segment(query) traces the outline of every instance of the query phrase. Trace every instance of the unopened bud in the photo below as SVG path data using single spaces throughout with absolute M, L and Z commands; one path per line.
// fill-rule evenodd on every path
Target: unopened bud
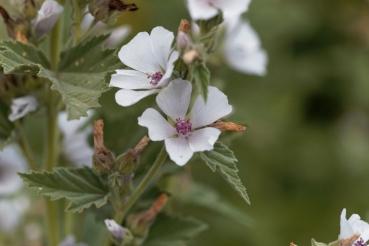
M 114 188 L 121 187 L 123 183 L 122 176 L 123 175 L 121 175 L 117 172 L 116 172 L 112 174 L 108 177 L 108 183 L 110 187 Z
M 115 242 L 119 245 L 126 245 L 130 243 L 133 239 L 133 236 L 130 230 L 121 226 L 122 225 L 117 224 L 114 220 L 109 220 L 108 219 L 104 220 L 105 223 L 109 232 L 111 233 L 113 237 Z
M 29 33 L 30 27 L 28 22 L 21 16 L 20 16 L 15 19 L 11 18 L 7 11 L 1 6 L 0 7 L 0 13 L 4 20 L 4 22 L 6 26 L 8 36 L 13 39 L 21 42 L 26 43 L 27 41 L 27 37 Z
M 93 166 L 93 170 L 99 175 L 101 175 L 107 173 L 111 171 L 115 165 L 115 157 L 113 153 L 104 146 L 103 120 L 98 120 L 94 122 L 94 145 Z
M 128 150 L 117 158 L 116 160 L 117 170 L 118 168 L 120 174 L 124 175 L 128 175 L 133 173 L 136 169 L 139 163 L 140 158 L 140 154 L 142 151 L 147 145 L 150 140 L 149 138 L 145 136 L 142 139 L 137 145 L 134 149 L 130 149 Z
M 181 31 L 180 31 L 177 36 L 177 43 L 179 44 L 182 49 L 186 49 L 188 46 L 190 41 L 188 35 Z
M 136 214 L 130 215 L 127 219 L 127 226 L 132 232 L 134 236 L 140 238 L 144 239 L 147 235 L 151 226 L 155 219 L 158 213 L 162 210 L 166 203 L 169 197 L 165 194 L 161 194 L 156 200 L 152 206 L 146 211 Z
M 211 127 L 216 128 L 223 131 L 242 131 L 246 130 L 246 127 L 232 122 L 227 122 L 217 121 L 207 126 Z
M 107 24 L 113 24 L 116 22 L 116 18 L 123 12 L 128 11 L 134 11 L 138 10 L 138 7 L 134 4 L 127 4 L 120 0 L 93 0 L 91 4 L 89 4 L 89 10 L 92 15 L 98 20 L 103 22 Z
M 194 49 L 192 49 L 190 50 L 185 53 L 184 54 L 182 58 L 185 63 L 187 64 L 191 64 L 195 59 L 199 57 L 199 55 L 200 55 L 198 51 Z
M 183 19 L 182 19 L 178 28 L 178 33 L 183 32 L 185 34 L 189 35 L 191 32 L 191 25 L 187 20 Z
M 64 7 L 54 0 L 46 0 L 42 5 L 39 11 L 38 10 L 37 18 L 35 22 L 34 27 L 35 34 L 37 39 L 41 38 L 44 35 L 51 31 L 54 26 L 58 20 L 64 9 Z

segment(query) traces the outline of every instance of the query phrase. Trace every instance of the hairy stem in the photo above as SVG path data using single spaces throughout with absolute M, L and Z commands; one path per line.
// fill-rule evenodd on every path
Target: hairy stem
M 63 14 L 59 19 L 54 27 L 51 32 L 50 39 L 50 59 L 52 67 L 52 68 L 54 71 L 56 70 L 59 59 L 59 55 L 61 50 L 62 44 L 62 32 L 61 34 L 63 27 Z
M 29 145 L 26 139 L 25 140 L 24 131 L 22 130 L 20 130 L 19 139 L 19 146 L 20 146 L 23 153 L 27 160 L 31 170 L 36 171 L 38 170 L 38 166 L 36 164 L 35 159 L 33 155 Z
M 73 0 L 73 12 L 75 27 L 76 32 L 75 35 L 75 45 L 76 45 L 80 42 L 82 37 L 81 30 L 82 15 L 81 12 L 78 2 L 78 0 Z

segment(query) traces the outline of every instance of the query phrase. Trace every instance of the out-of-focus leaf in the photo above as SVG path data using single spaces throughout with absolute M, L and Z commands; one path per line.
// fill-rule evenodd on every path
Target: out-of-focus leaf
M 206 102 L 207 101 L 208 91 L 208 87 L 210 84 L 210 73 L 208 69 L 204 63 L 201 63 L 203 64 L 194 67 L 193 69 L 193 73 L 195 81 L 201 94 L 202 94 L 205 101 Z
M 207 225 L 201 221 L 191 217 L 181 217 L 179 216 L 175 217 L 171 217 L 167 215 L 163 214 L 159 214 L 155 222 L 150 230 L 148 237 L 143 246 L 182 246 L 187 244 L 187 242 L 203 231 L 207 229 Z
M 250 201 L 245 188 L 242 183 L 237 173 L 238 171 L 235 163 L 237 160 L 234 155 L 232 151 L 226 146 L 219 142 L 214 143 L 214 149 L 210 151 L 205 151 L 199 154 L 202 159 L 214 173 L 216 170 L 237 192 L 248 204 Z
M 191 185 L 190 189 L 182 198 L 181 196 L 182 201 L 186 204 L 191 204 L 207 208 L 227 217 L 240 224 L 247 227 L 251 227 L 252 219 L 238 208 L 231 203 L 226 199 L 220 195 L 217 191 L 210 187 L 199 183 L 195 183 Z
M 72 202 L 66 210 L 66 211 L 75 212 L 80 212 L 94 204 L 96 207 L 100 207 L 106 204 L 109 193 L 109 189 L 95 173 L 88 167 L 77 169 L 73 169 L 61 168 L 57 169 L 53 172 L 37 172 L 31 171 L 31 173 L 19 173 L 20 177 L 27 183 L 29 187 L 36 188 L 38 189 L 38 194 L 43 195 L 50 196 L 53 201 L 64 197 Z

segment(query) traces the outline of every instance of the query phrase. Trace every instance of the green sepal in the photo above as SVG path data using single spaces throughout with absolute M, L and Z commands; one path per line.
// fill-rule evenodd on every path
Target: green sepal
M 327 244 L 314 241 L 316 240 L 314 239 L 312 239 L 311 242 L 312 246 L 327 246 Z
M 197 84 L 198 89 L 203 97 L 205 102 L 207 101 L 208 91 L 208 87 L 210 84 L 210 72 L 206 66 L 205 63 L 202 63 L 198 65 L 193 67 L 193 75 L 195 80 L 196 86 Z

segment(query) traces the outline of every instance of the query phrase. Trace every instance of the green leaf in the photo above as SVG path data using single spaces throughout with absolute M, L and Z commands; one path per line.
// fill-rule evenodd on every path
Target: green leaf
M 207 208 L 229 218 L 238 223 L 246 227 L 251 227 L 252 219 L 237 207 L 220 195 L 217 191 L 210 187 L 199 183 L 194 183 L 186 194 L 186 195 L 181 198 L 182 202 L 186 204 L 190 204 Z
M 4 103 L 0 100 L 0 151 L 2 151 L 5 146 L 9 143 L 11 139 L 14 134 L 14 124 L 11 124 L 13 123 L 9 121 L 7 115 L 8 115 L 9 107 Z
M 102 46 L 108 38 L 108 34 L 103 36 L 95 37 L 88 41 L 61 53 L 61 57 L 57 73 L 51 72 L 49 63 L 41 51 L 37 50 L 34 46 L 23 44 L 19 42 L 3 41 L 0 45 L 0 65 L 4 66 L 4 71 L 6 74 L 13 73 L 19 73 L 35 75 L 50 80 L 52 83 L 51 89 L 58 91 L 61 95 L 67 111 L 69 120 L 74 119 L 78 119 L 82 116 L 87 116 L 87 110 L 95 107 L 99 107 L 98 99 L 102 93 L 108 90 L 108 85 L 105 81 L 115 69 L 120 68 L 122 64 L 115 54 L 116 50 L 110 49 L 103 50 Z
M 208 228 L 206 224 L 201 221 L 191 217 L 171 217 L 167 215 L 163 214 L 159 214 L 153 225 L 150 230 L 148 237 L 143 245 L 144 246 L 182 246 L 186 244 L 190 240 L 200 233 Z
M 226 146 L 219 142 L 216 142 L 213 150 L 200 153 L 201 158 L 213 172 L 217 171 L 237 192 L 246 202 L 250 204 L 250 201 L 245 188 L 242 184 L 238 174 L 237 175 L 238 170 L 235 163 L 237 160 L 234 155 L 232 151 Z
M 207 100 L 208 92 L 208 87 L 210 84 L 210 72 L 206 66 L 205 63 L 201 63 L 203 64 L 194 67 L 193 69 L 193 73 L 195 81 L 199 90 L 203 97 L 206 103 Z
M 97 208 L 106 204 L 109 193 L 109 189 L 95 173 L 88 167 L 83 167 L 85 168 L 73 169 L 61 168 L 57 169 L 53 172 L 37 172 L 31 171 L 31 173 L 19 173 L 20 177 L 27 183 L 29 187 L 36 188 L 38 189 L 38 194 L 41 195 L 50 196 L 53 201 L 61 198 L 65 198 L 71 201 L 71 203 L 66 210 L 72 212 L 80 212 L 94 204 Z

